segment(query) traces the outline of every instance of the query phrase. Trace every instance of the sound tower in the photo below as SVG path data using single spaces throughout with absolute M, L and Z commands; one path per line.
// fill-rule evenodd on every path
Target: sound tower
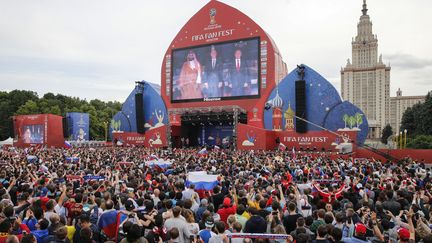
M 63 137 L 69 139 L 69 132 L 70 134 L 68 123 L 68 117 L 66 116 L 67 117 L 62 117 L 63 133 Z
M 306 133 L 307 131 L 307 126 L 306 122 L 302 120 L 297 118 L 298 117 L 304 119 L 306 119 L 306 85 L 305 80 L 299 80 L 295 82 L 295 91 L 296 109 L 295 114 L 296 112 L 296 123 L 295 128 L 296 126 L 296 132 L 301 133 Z
M 136 116 L 136 120 L 137 132 L 142 134 L 145 132 L 144 127 L 144 119 L 143 100 L 143 93 L 141 92 L 137 92 L 135 95 L 135 102 Z

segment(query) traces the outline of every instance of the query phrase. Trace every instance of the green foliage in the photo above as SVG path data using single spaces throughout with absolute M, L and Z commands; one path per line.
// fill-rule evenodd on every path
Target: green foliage
M 412 138 L 414 138 L 420 135 L 432 135 L 432 92 L 429 92 L 426 97 L 425 103 L 417 104 L 412 107 L 407 109 L 404 113 L 402 118 L 400 131 L 407 130 L 407 134 Z
M 432 135 L 419 135 L 412 139 L 409 139 L 407 145 L 408 148 L 421 149 L 432 149 Z
M 392 127 L 391 128 L 390 124 L 387 124 L 384 128 L 382 132 L 381 142 L 385 144 L 387 144 L 387 141 L 389 137 L 393 134 Z
M 69 112 L 82 112 L 89 113 L 90 119 L 90 139 L 95 140 L 101 140 L 105 139 L 105 131 L 111 119 L 121 108 L 121 103 L 112 101 L 106 102 L 96 99 L 88 102 L 77 97 L 71 97 L 59 94 L 47 93 L 40 98 L 38 96 L 36 92 L 28 91 L 15 90 L 10 92 L 4 92 L 0 91 L 0 140 L 3 140 L 9 137 L 13 137 L 13 126 L 11 117 L 15 115 L 40 114 L 46 113 L 64 116 Z
M 363 123 L 363 119 L 362 117 L 363 115 L 359 113 L 355 113 L 354 117 L 355 115 L 355 118 L 357 127 L 361 127 L 359 126 Z
M 3 140 L 9 137 L 13 137 L 13 130 L 12 117 L 19 107 L 25 104 L 29 100 L 35 101 L 39 98 L 35 92 L 27 91 L 14 90 L 9 92 L 0 91 L 0 140 Z
M 345 124 L 345 129 L 347 126 L 347 124 L 349 120 L 349 116 L 346 114 L 343 115 L 343 120 Z
M 347 124 L 348 125 L 350 129 L 357 128 L 361 127 L 360 126 L 363 122 L 363 115 L 359 113 L 356 113 L 352 116 L 347 115 L 349 114 L 344 114 L 342 118 L 345 124 L 345 128 L 347 128 Z
M 350 116 L 348 122 L 351 129 L 353 128 L 356 122 L 356 120 L 355 116 Z

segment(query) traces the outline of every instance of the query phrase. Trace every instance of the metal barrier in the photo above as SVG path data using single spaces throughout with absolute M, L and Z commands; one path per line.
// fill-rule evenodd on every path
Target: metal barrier
M 269 234 L 251 233 L 230 233 L 232 234 L 227 234 L 227 237 L 231 239 L 240 238 L 261 239 L 286 239 L 290 237 L 290 235 L 278 234 Z

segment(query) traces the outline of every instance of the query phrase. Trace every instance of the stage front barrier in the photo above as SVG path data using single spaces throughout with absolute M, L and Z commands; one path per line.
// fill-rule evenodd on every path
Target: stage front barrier
M 276 140 L 278 140 L 289 149 L 294 147 L 296 150 L 319 151 L 333 151 L 349 153 L 356 150 L 356 139 L 357 133 L 354 131 L 338 131 L 334 132 L 324 131 L 309 131 L 305 133 L 298 133 L 294 131 L 270 131 L 260 128 L 243 124 L 238 124 L 237 141 L 237 148 L 244 150 L 254 150 L 258 149 L 273 150 L 277 148 Z
M 165 125 L 147 130 L 144 134 L 140 134 L 136 132 L 120 132 L 116 131 L 112 133 L 113 135 L 113 140 L 116 145 L 129 146 L 142 146 L 152 148 L 156 148 L 165 147 L 168 145 L 167 140 L 167 128 Z
M 241 238 L 244 239 L 248 238 L 251 239 L 271 239 L 276 240 L 287 239 L 291 236 L 290 235 L 280 234 L 268 234 L 250 233 L 231 233 L 233 234 L 228 234 L 227 237 L 231 239 Z
M 276 148 L 276 144 L 275 140 L 274 131 L 269 131 L 262 128 L 252 126 L 244 124 L 239 123 L 237 126 L 237 148 L 241 150 L 271 150 Z

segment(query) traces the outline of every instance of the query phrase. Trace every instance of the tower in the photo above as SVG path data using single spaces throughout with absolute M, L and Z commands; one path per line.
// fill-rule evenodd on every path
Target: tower
M 276 96 L 272 99 L 271 104 L 272 102 L 272 117 L 273 131 L 282 131 L 282 120 L 283 118 L 282 113 L 283 101 L 281 97 L 279 96 L 278 87 L 277 85 L 276 90 Z
M 284 114 L 285 122 L 285 130 L 288 131 L 294 131 L 294 118 L 295 112 L 291 109 L 290 102 L 287 110 L 286 110 Z
M 389 116 L 390 82 L 390 67 L 385 65 L 382 60 L 382 56 L 378 56 L 378 41 L 377 37 L 372 30 L 372 23 L 368 14 L 366 0 L 363 0 L 362 12 L 359 23 L 357 25 L 357 36 L 352 39 L 352 60 L 348 59 L 345 67 L 341 69 L 341 88 L 342 98 L 351 102 L 357 106 L 365 113 L 369 123 L 369 138 L 379 138 L 383 127 L 388 123 Z

